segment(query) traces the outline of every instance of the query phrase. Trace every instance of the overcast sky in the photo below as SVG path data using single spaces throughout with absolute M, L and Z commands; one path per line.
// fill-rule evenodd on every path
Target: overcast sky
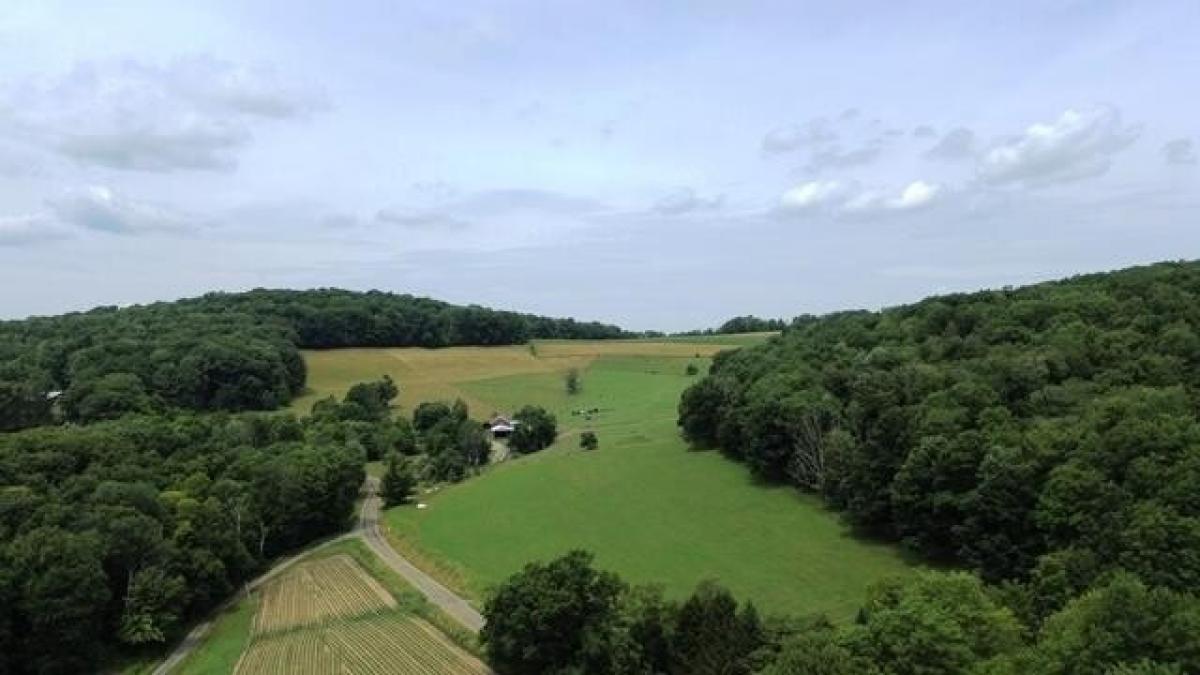
M 1008 285 L 1159 260 L 1200 257 L 1200 2 L 1174 2 L 594 2 L 359 2 L 123 2 L 4 0 L 0 16 L 0 317 L 15 317 L 256 287 L 379 289 L 668 330 L 708 326 L 737 313 L 776 316 L 895 304 L 936 292 Z

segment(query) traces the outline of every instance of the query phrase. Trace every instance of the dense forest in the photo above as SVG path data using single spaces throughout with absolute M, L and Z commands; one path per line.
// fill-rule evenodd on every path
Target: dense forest
M 237 294 L 216 293 L 193 299 L 124 308 L 105 307 L 82 313 L 0 322 L 0 432 L 52 423 L 57 419 L 86 422 L 115 418 L 130 412 L 152 413 L 169 408 L 234 411 L 277 408 L 303 389 L 306 371 L 298 349 L 361 346 L 440 346 L 518 344 L 533 338 L 613 338 L 627 335 L 616 326 L 498 311 L 475 306 L 457 306 L 425 298 L 379 292 L 258 290 Z
M 204 613 L 258 573 L 276 556 L 347 528 L 364 476 L 364 462 L 384 456 L 418 453 L 416 437 L 406 418 L 392 418 L 390 405 L 399 388 L 386 378 L 354 385 L 341 401 L 322 400 L 309 418 L 298 419 L 288 414 L 238 413 L 130 415 L 114 421 L 34 429 L 0 435 L 0 673 L 68 673 L 93 671 L 95 663 L 176 638 L 184 623 Z
M 899 540 L 930 558 L 969 567 L 1001 591 L 1028 634 L 1060 629 L 1086 633 L 1088 625 L 1056 625 L 1051 617 L 1088 597 L 1091 607 L 1118 591 L 1128 603 L 1190 608 L 1180 615 L 1147 612 L 1139 631 L 1166 633 L 1181 620 L 1200 626 L 1193 592 L 1200 587 L 1200 317 L 1200 263 L 1168 263 L 1020 288 L 945 296 L 878 312 L 852 312 L 798 320 L 766 345 L 718 355 L 708 376 L 683 393 L 678 418 L 685 437 L 699 447 L 713 447 L 746 464 L 762 480 L 789 483 L 820 495 L 862 531 Z M 1196 673 L 1200 640 L 1190 639 L 1190 656 L 1169 659 Z M 1057 672 L 1103 672 L 1089 668 Z
M 656 586 L 630 586 L 613 573 L 593 568 L 591 555 L 579 550 L 547 563 L 532 563 L 500 585 L 485 605 L 486 624 L 481 635 L 490 663 L 499 675 L 1100 675 L 1177 675 L 1200 672 L 1200 601 L 1193 595 L 1149 586 L 1129 573 L 1114 573 L 1046 618 L 1038 629 L 1031 629 L 1012 606 L 1012 594 L 986 586 L 977 576 L 964 572 L 925 572 L 909 578 L 882 580 L 868 591 L 854 623 L 836 623 L 823 616 L 762 616 L 751 603 L 741 603 L 715 582 L 703 582 L 683 601 L 668 600 Z

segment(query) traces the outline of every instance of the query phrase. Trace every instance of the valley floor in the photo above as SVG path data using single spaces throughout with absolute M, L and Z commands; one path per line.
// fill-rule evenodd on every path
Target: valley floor
M 690 452 L 677 434 L 675 410 L 680 392 L 695 378 L 684 373 L 691 362 L 703 372 L 711 355 L 725 347 L 716 336 L 694 342 L 538 342 L 534 347 L 456 348 L 437 350 L 353 350 L 309 353 L 310 382 L 336 392 L 331 382 L 376 378 L 388 371 L 401 387 L 402 415 L 417 402 L 431 398 L 464 398 L 478 417 L 513 410 L 527 403 L 544 406 L 558 416 L 561 436 L 555 446 L 541 453 L 505 462 L 468 481 L 418 496 L 429 508 L 399 507 L 384 514 L 388 538 L 404 555 L 479 605 L 489 589 L 532 560 L 545 560 L 579 547 L 595 552 L 599 566 L 614 570 L 633 583 L 661 583 L 671 597 L 683 596 L 702 580 L 715 579 L 768 612 L 825 612 L 842 619 L 852 616 L 870 583 L 885 576 L 911 573 L 915 568 L 895 547 L 861 540 L 816 500 L 788 488 L 756 484 L 744 468 L 713 453 Z M 584 387 L 578 395 L 566 395 L 563 375 L 568 368 L 580 368 Z M 601 448 L 590 452 L 578 450 L 578 434 L 586 429 L 597 433 Z M 590 415 L 572 412 L 599 409 Z

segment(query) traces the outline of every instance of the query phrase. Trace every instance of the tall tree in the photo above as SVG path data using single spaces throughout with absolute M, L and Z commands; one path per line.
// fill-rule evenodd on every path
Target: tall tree
M 521 453 L 532 453 L 545 448 L 552 444 L 557 436 L 557 421 L 554 415 L 539 406 L 524 406 L 514 414 L 514 419 L 516 427 L 509 438 L 509 446 Z
M 487 621 L 480 635 L 490 663 L 500 675 L 543 675 L 573 672 L 601 675 L 615 674 L 616 660 L 622 650 L 616 649 L 618 634 L 619 600 L 625 586 L 615 575 L 593 569 L 591 555 L 581 551 L 574 551 L 549 563 L 532 563 L 502 584 L 485 604 L 483 613 Z
M 381 490 L 386 507 L 390 507 L 407 503 L 416 487 L 417 480 L 409 458 L 393 453 L 388 456 L 386 470 L 381 480 Z

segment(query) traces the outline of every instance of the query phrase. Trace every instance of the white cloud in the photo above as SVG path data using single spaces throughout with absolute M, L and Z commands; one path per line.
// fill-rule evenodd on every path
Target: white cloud
M 1178 138 L 1167 142 L 1163 145 L 1162 150 L 1165 161 L 1169 164 L 1174 165 L 1189 165 L 1197 163 L 1197 154 L 1193 141 L 1188 138 Z
M 894 209 L 903 210 L 923 207 L 933 202 L 943 190 L 940 185 L 919 180 L 911 183 L 902 191 L 899 197 L 890 201 L 889 206 Z
M 723 194 L 711 197 L 701 197 L 693 188 L 683 188 L 665 196 L 654 205 L 653 210 L 658 213 L 665 215 L 683 215 L 691 213 L 716 211 L 720 209 L 724 203 Z
M 785 192 L 781 200 L 781 208 L 787 211 L 800 211 L 821 210 L 837 214 L 847 214 L 860 215 L 913 210 L 927 206 L 939 199 L 944 192 L 941 185 L 920 180 L 909 183 L 897 194 L 875 189 L 864 189 L 856 183 L 849 184 L 831 180 L 825 181 L 808 181 Z
M 70 234 L 50 217 L 44 214 L 28 214 L 26 215 L 0 217 L 0 246 L 12 246 L 23 245 L 45 240 L 62 239 Z
M 958 127 L 949 132 L 924 154 L 925 158 L 951 161 L 971 158 L 975 153 L 975 135 L 971 130 L 964 127 Z
M 104 186 L 92 186 L 84 189 L 72 191 L 49 201 L 49 205 L 57 218 L 64 223 L 84 229 L 122 234 L 135 234 L 155 232 L 181 232 L 193 229 L 199 224 L 197 219 L 162 206 L 125 197 Z
M 1113 156 L 1136 140 L 1140 134 L 1140 127 L 1124 125 L 1116 109 L 1104 105 L 1084 110 L 1068 109 L 1053 122 L 1033 124 L 1022 135 L 998 144 L 982 155 L 978 165 L 978 175 L 983 181 L 994 185 L 1011 184 L 1035 186 L 1082 179 L 1103 174 L 1109 169 Z
M 840 182 L 831 180 L 815 180 L 800 184 L 784 193 L 780 203 L 781 207 L 788 210 L 807 210 L 824 207 L 841 201 L 845 196 L 849 188 Z
M 205 57 L 194 57 L 159 66 L 133 61 L 108 61 L 81 63 L 63 77 L 28 81 L 3 93 L 0 120 L 19 135 L 81 163 L 125 170 L 160 172 L 176 170 L 229 170 L 236 165 L 236 152 L 251 141 L 254 122 L 301 117 L 326 105 L 320 91 L 283 83 L 273 71 L 263 68 L 249 68 Z

